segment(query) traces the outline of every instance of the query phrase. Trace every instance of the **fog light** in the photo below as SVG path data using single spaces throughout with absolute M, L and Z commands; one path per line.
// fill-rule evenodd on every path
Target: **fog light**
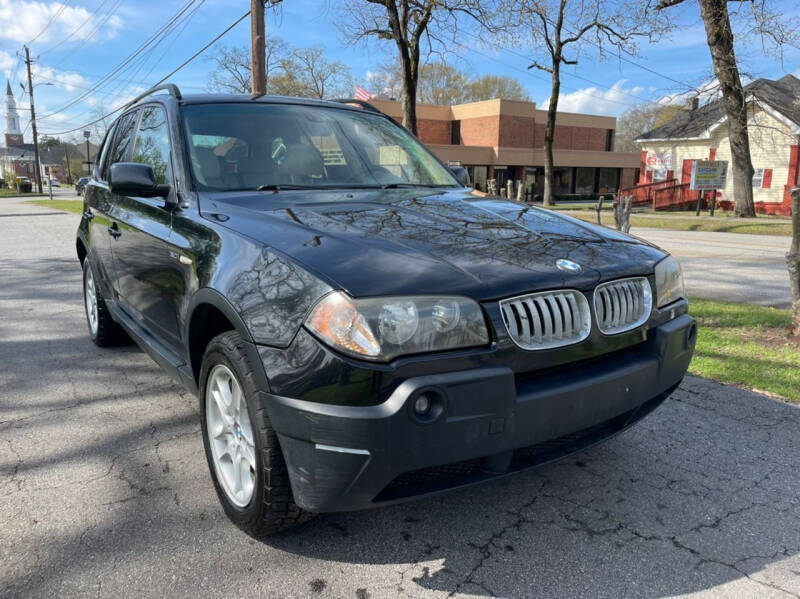
M 414 410 L 417 415 L 426 415 L 430 411 L 432 404 L 430 397 L 426 394 L 422 394 L 415 400 L 414 405 Z

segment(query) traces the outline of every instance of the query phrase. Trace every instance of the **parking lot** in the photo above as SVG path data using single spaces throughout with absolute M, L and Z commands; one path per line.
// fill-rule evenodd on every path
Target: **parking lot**
M 136 346 L 100 350 L 89 341 L 81 302 L 81 272 L 73 248 L 78 216 L 0 199 L 0 538 L 0 597 L 341 597 L 359 599 L 390 597 L 796 597 L 800 596 L 800 409 L 750 392 L 690 377 L 661 408 L 635 428 L 594 449 L 541 469 L 437 497 L 384 509 L 320 516 L 304 527 L 258 542 L 240 532 L 225 518 L 215 496 L 204 459 L 196 399 L 173 383 Z

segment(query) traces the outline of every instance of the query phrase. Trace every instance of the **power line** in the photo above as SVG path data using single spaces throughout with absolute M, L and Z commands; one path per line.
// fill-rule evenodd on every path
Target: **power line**
M 124 91 L 132 84 L 142 85 L 148 88 L 150 84 L 141 80 L 134 80 L 137 74 L 146 63 L 150 56 L 163 40 L 174 31 L 177 32 L 162 54 L 152 65 L 142 79 L 146 79 L 163 60 L 178 38 L 182 35 L 189 23 L 203 5 L 206 0 L 200 0 L 198 5 L 187 14 L 182 17 L 182 21 L 175 22 L 170 30 L 165 32 L 159 40 L 130 65 L 139 64 L 127 79 L 122 80 L 112 89 L 108 91 L 95 90 L 94 94 L 124 99 L 120 104 L 124 104 L 133 96 L 128 92 Z M 70 120 L 81 119 L 88 116 L 92 110 L 85 110 Z M 90 90 L 88 86 L 72 85 L 82 90 Z M 44 77 L 37 78 L 58 83 L 62 82 Z M 40 117 L 40 121 L 46 117 Z
M 93 91 L 100 88 L 104 84 L 114 77 L 113 76 L 121 71 L 146 49 L 151 44 L 164 33 L 165 30 L 194 4 L 198 0 L 189 0 L 167 23 L 162 26 L 153 34 L 130 55 L 97 82 L 88 90 L 79 95 L 56 110 L 43 116 L 48 117 L 63 111 L 79 102 L 88 96 Z
M 214 38 L 173 70 L 151 86 L 154 87 L 164 82 L 175 74 L 189 64 L 228 33 L 251 14 L 249 10 L 240 17 Z M 54 136 L 64 135 L 70 133 L 80 130 L 97 123 L 125 108 L 125 106 L 120 106 L 114 110 L 92 121 L 85 123 L 80 126 L 66 131 L 51 133 L 47 133 L 47 135 Z
M 43 28 L 30 40 L 24 45 L 28 46 L 41 36 L 50 26 L 61 14 L 65 9 L 71 0 L 63 0 L 56 12 L 52 14 L 47 22 Z
M 56 49 L 68 41 L 80 30 L 95 18 L 96 16 L 109 0 L 103 0 L 89 15 L 89 17 L 82 22 L 63 39 L 40 53 L 40 57 Z M 91 39 L 91 34 L 86 39 Z M 112 11 L 108 11 L 110 16 Z

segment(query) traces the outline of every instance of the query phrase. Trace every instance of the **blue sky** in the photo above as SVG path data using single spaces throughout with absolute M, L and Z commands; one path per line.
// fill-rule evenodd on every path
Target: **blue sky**
M 29 103 L 18 84 L 24 77 L 24 66 L 15 54 L 53 19 L 41 35 L 30 43 L 31 55 L 36 58 L 35 79 L 40 132 L 55 133 L 79 126 L 91 119 L 99 108 L 112 107 L 172 70 L 243 14 L 249 6 L 248 0 L 197 0 L 187 13 L 192 19 L 182 24 L 142 61 L 65 110 L 61 110 L 120 63 L 184 5 L 185 0 L 72 0 L 60 1 L 0 0 L 0 72 L 10 79 L 21 109 Z M 591 55 L 582 56 L 577 67 L 565 68 L 559 109 L 568 111 L 615 115 L 640 102 L 676 95 L 709 80 L 712 70 L 696 0 L 690 0 L 672 11 L 679 24 L 676 34 L 655 44 L 642 44 L 633 64 L 613 59 L 602 61 Z M 267 31 L 295 46 L 323 45 L 329 58 L 347 64 L 358 81 L 366 82 L 368 73 L 391 56 L 393 45 L 386 41 L 358 47 L 347 47 L 334 23 L 342 17 L 336 6 L 341 0 L 285 0 L 279 9 L 267 11 Z M 483 47 L 467 35 L 447 59 L 473 74 L 499 74 L 517 77 L 540 107 L 550 96 L 547 74 L 526 69 L 537 49 L 516 47 L 513 51 Z M 746 71 L 756 77 L 778 78 L 789 72 L 800 75 L 800 51 L 789 49 L 782 62 L 762 56 L 758 40 L 737 46 L 737 57 Z M 187 91 L 204 91 L 210 64 L 202 56 L 170 79 Z M 224 38 L 221 44 L 246 46 L 249 42 L 249 20 L 245 20 Z M 800 15 L 797 0 L 773 0 L 768 4 L 788 17 Z M 27 123 L 28 111 L 20 110 L 24 127 Z

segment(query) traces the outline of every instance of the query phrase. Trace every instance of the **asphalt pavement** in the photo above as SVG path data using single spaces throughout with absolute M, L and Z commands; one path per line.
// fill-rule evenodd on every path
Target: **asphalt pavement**
M 690 377 L 660 409 L 630 430 L 600 446 L 553 465 L 447 495 L 388 508 L 321 516 L 304 526 L 259 543 L 239 531 L 222 514 L 208 475 L 198 423 L 197 400 L 172 382 L 136 347 L 97 349 L 88 338 L 81 299 L 80 270 L 73 248 L 77 217 L 0 198 L 0 566 L 0 597 L 316 597 L 367 599 L 390 597 L 777 597 L 800 597 L 800 434 L 800 409 L 756 394 Z
M 682 231 L 642 228 L 632 228 L 631 233 L 643 238 L 671 252 L 682 265 L 687 292 L 691 295 L 711 299 L 720 299 L 788 309 L 792 305 L 786 258 L 792 240 L 789 236 L 756 235 L 719 232 Z

